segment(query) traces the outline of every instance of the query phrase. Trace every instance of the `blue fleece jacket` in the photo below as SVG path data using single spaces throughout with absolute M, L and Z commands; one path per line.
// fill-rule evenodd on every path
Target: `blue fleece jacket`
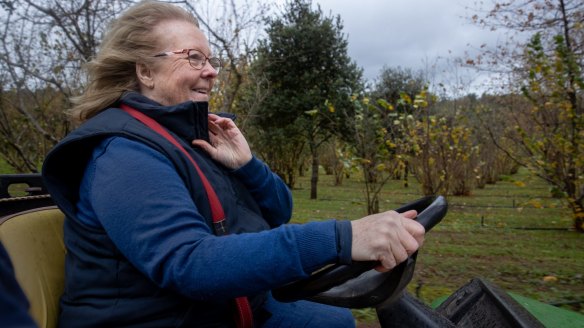
M 282 225 L 290 219 L 292 207 L 291 195 L 285 184 L 260 161 L 255 158 L 241 168 L 233 172 L 244 184 L 260 207 L 264 217 L 271 227 L 281 227 L 269 231 L 220 237 L 214 236 L 193 202 L 184 184 L 169 159 L 142 143 L 120 137 L 112 137 L 102 141 L 94 150 L 81 183 L 77 219 L 88 225 L 105 229 L 116 246 L 135 267 L 162 288 L 170 288 L 190 298 L 199 300 L 232 298 L 237 296 L 255 294 L 309 274 L 327 263 L 350 263 L 350 222 L 333 220 L 302 225 Z

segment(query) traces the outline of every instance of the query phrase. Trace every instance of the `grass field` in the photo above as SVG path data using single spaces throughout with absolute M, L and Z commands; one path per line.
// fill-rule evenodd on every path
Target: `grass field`
M 550 197 L 549 188 L 543 183 L 521 171 L 516 175 L 502 178 L 498 183 L 474 190 L 472 195 L 467 197 L 448 197 L 449 212 L 442 222 L 427 235 L 423 248 L 419 254 L 414 277 L 408 287 L 409 291 L 428 304 L 439 297 L 449 295 L 475 277 L 481 277 L 505 290 L 551 304 L 560 304 L 564 308 L 584 314 L 584 235 L 571 230 L 570 212 L 565 208 L 560 200 Z M 354 176 L 344 181 L 342 186 L 333 186 L 332 176 L 320 175 L 318 200 L 309 200 L 310 182 L 308 177 L 301 177 L 293 193 L 295 204 L 293 222 L 302 222 L 329 218 L 346 219 L 360 218 L 366 214 L 361 177 Z M 421 197 L 419 186 L 411 179 L 409 188 L 404 188 L 399 181 L 390 182 L 384 189 L 380 204 L 381 210 L 389 210 Z M 361 322 L 374 321 L 375 315 L 373 310 L 359 310 L 354 312 Z

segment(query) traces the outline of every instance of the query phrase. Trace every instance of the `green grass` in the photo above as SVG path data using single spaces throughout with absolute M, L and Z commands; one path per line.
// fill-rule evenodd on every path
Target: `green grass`
M 509 176 L 495 184 L 474 190 L 472 195 L 467 197 L 449 197 L 449 212 L 442 222 L 427 234 L 424 246 L 419 254 L 414 277 L 407 289 L 428 304 L 438 297 L 449 295 L 475 277 L 481 277 L 507 291 L 548 303 L 561 303 L 584 300 L 584 235 L 571 230 L 571 217 L 561 200 L 550 197 L 549 188 L 542 182 L 521 171 L 517 175 Z M 332 176 L 320 175 L 318 200 L 309 200 L 310 182 L 309 177 L 300 177 L 293 194 L 295 204 L 293 222 L 304 222 L 329 218 L 346 219 L 356 219 L 366 215 L 362 181 L 355 176 L 345 180 L 342 186 L 333 186 Z M 404 188 L 399 181 L 390 182 L 383 190 L 380 203 L 381 210 L 389 210 L 421 197 L 420 188 L 411 178 L 409 188 Z M 366 322 L 375 319 L 374 311 L 354 311 L 359 320 Z M 584 314 L 581 303 L 563 307 Z

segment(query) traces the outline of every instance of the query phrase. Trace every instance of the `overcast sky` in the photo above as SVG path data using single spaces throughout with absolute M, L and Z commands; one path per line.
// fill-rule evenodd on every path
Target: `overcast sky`
M 364 71 L 365 77 L 372 82 L 378 75 L 383 66 L 423 69 L 438 62 L 441 67 L 437 69 L 442 75 L 441 79 L 453 79 L 443 74 L 469 75 L 466 78 L 476 84 L 480 83 L 482 79 L 476 72 L 453 72 L 453 68 L 445 68 L 445 58 L 463 57 L 466 51 L 471 51 L 484 43 L 495 45 L 499 36 L 493 32 L 483 30 L 469 22 L 468 17 L 475 13 L 475 0 L 313 0 L 313 4 L 319 3 L 325 14 L 341 15 L 344 25 L 343 31 L 347 34 L 349 43 L 349 54 Z

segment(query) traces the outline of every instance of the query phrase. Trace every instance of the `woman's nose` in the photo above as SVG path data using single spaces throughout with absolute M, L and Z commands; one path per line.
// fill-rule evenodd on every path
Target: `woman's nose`
M 219 70 L 219 69 L 212 66 L 208 60 L 206 60 L 204 65 L 202 68 L 201 76 L 202 75 L 206 77 L 214 77 L 218 76 Z

